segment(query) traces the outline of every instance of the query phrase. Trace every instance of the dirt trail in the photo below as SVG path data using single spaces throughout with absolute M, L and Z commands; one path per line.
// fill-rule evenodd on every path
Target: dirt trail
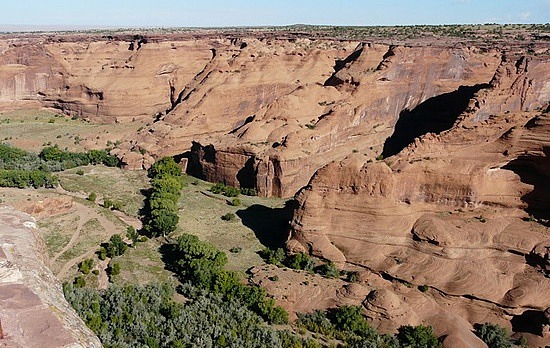
M 79 216 L 79 222 L 77 227 L 68 244 L 58 253 L 51 259 L 54 263 L 58 258 L 77 244 L 84 236 L 81 234 L 83 225 L 90 221 L 96 219 L 99 223 L 105 232 L 103 237 L 108 238 L 118 230 L 114 223 L 101 214 L 98 213 L 92 209 L 80 203 L 76 202 L 74 212 Z M 71 268 L 83 260 L 93 255 L 97 250 L 93 249 L 66 262 L 57 274 L 57 278 L 61 279 L 66 275 Z

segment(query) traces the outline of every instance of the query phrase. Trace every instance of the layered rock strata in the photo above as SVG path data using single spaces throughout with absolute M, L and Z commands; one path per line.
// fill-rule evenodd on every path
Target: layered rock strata
M 67 347 L 98 348 L 102 346 L 98 338 L 91 332 L 64 298 L 60 284 L 48 267 L 47 253 L 44 243 L 39 234 L 34 220 L 31 216 L 7 206 L 0 206 L 0 314 L 1 330 L 0 345 L 4 346 L 25 348 L 40 347 Z

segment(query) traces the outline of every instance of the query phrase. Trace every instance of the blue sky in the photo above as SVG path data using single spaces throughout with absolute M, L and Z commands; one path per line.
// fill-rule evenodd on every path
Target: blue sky
M 489 23 L 550 23 L 550 0 L 352 0 L 235 0 L 231 1 L 215 0 L 188 1 L 184 0 L 1 0 L 0 13 L 0 25 L 58 26 L 117 27 L 255 26 L 266 25 L 313 24 L 348 25 L 389 25 L 422 24 Z

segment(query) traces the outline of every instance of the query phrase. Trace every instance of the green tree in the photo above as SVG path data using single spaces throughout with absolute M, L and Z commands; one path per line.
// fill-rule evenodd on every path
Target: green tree
M 358 306 L 341 306 L 335 311 L 334 316 L 334 323 L 337 329 L 343 331 L 347 331 L 355 333 L 361 335 L 369 330 L 369 326 L 367 322 L 362 313 L 362 307 Z
M 112 258 L 113 257 L 122 255 L 126 250 L 127 249 L 127 245 L 122 239 L 120 235 L 116 234 L 111 236 L 109 241 L 105 247 L 107 256 Z
M 132 246 L 135 246 L 139 238 L 139 235 L 136 230 L 133 226 L 128 226 L 126 234 L 127 238 L 132 241 Z
M 412 326 L 408 325 L 406 326 L 401 326 L 398 330 L 397 338 L 403 347 L 420 348 L 438 348 L 442 346 L 435 335 L 431 326 L 425 326 L 421 325 L 417 326 Z
M 90 273 L 94 263 L 92 259 L 86 259 L 79 263 L 79 270 L 84 274 L 88 274 Z
M 88 201 L 95 202 L 95 201 L 97 197 L 96 193 L 95 192 L 91 192 L 88 196 L 87 199 Z
M 310 272 L 313 271 L 314 265 L 314 261 L 307 254 L 303 253 L 298 253 L 296 254 L 290 255 L 285 261 L 285 265 L 290 268 L 296 269 L 305 270 Z
M 511 348 L 512 346 L 507 330 L 497 324 L 489 323 L 484 323 L 476 325 L 476 335 L 487 344 L 489 348 Z
M 160 235 L 165 236 L 176 230 L 179 220 L 178 214 L 166 209 L 156 209 L 151 212 L 151 218 L 148 224 L 147 228 L 150 234 L 154 237 L 156 237 Z
M 182 174 L 181 168 L 178 165 L 174 160 L 173 157 L 164 157 L 153 164 L 149 170 L 149 177 L 154 178 L 165 176 L 180 177 Z

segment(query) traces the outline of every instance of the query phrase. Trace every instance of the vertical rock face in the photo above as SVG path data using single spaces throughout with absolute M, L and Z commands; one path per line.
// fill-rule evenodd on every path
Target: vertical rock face
M 344 160 L 332 162 L 318 171 L 306 187 L 296 195 L 299 205 L 295 213 L 287 246 L 293 251 L 303 251 L 347 265 L 359 266 L 385 279 L 398 280 L 414 286 L 427 285 L 434 291 L 424 296 L 408 293 L 402 297 L 418 318 L 434 324 L 439 334 L 452 327 L 456 315 L 472 324 L 491 319 L 527 336 L 532 346 L 543 346 L 549 342 L 541 323 L 531 324 L 538 329 L 525 329 L 526 317 L 539 316 L 550 306 L 550 264 L 547 257 L 550 241 L 547 228 L 550 217 L 549 172 L 550 137 L 549 90 L 550 62 L 545 58 L 506 54 L 488 85 L 477 91 L 447 131 L 422 135 L 407 146 L 402 145 L 396 156 L 373 162 L 360 155 L 350 155 Z M 406 117 L 414 116 L 405 128 L 396 127 L 388 142 L 407 144 L 415 119 L 420 123 L 427 110 L 418 113 L 413 110 Z M 385 306 L 383 310 L 367 301 L 365 308 L 373 318 L 398 317 L 396 308 Z M 467 325 L 450 333 L 445 345 L 450 347 L 461 337 L 469 337 L 471 329 Z M 469 308 L 464 299 L 482 306 Z M 407 323 L 409 319 L 401 318 L 401 323 Z
M 231 162 L 231 154 L 235 156 L 235 163 L 241 163 L 240 157 L 244 148 L 253 162 L 254 170 L 248 171 L 255 176 L 256 188 L 262 196 L 290 196 L 306 183 L 316 170 L 332 160 L 341 159 L 353 152 L 363 153 L 372 158 L 382 151 L 384 142 L 404 114 L 427 113 L 440 123 L 427 128 L 424 132 L 445 130 L 451 127 L 475 93 L 489 86 L 501 59 L 501 52 L 482 52 L 473 48 L 419 47 L 402 47 L 368 44 L 360 44 L 346 59 L 337 61 L 331 76 L 321 84 L 301 84 L 294 90 L 283 95 L 257 110 L 251 120 L 228 133 L 208 140 L 207 144 L 218 153 L 224 153 L 223 162 L 207 159 L 197 145 L 192 159 L 199 162 L 194 168 L 216 166 L 220 168 Z M 202 172 L 206 179 L 238 183 L 236 177 L 242 167 L 225 170 Z M 447 114 L 443 120 L 436 116 L 444 109 Z M 454 105 L 449 112 L 443 105 Z M 417 134 L 413 133 L 411 142 Z M 424 123 L 430 124 L 427 118 Z
M 59 282 L 47 266 L 47 252 L 41 238 L 36 230 L 34 219 L 28 215 L 6 206 L 0 206 L 0 317 L 1 329 L 0 346 L 29 348 L 36 347 L 78 347 L 87 348 L 102 347 L 98 338 L 91 332 L 64 298 Z

